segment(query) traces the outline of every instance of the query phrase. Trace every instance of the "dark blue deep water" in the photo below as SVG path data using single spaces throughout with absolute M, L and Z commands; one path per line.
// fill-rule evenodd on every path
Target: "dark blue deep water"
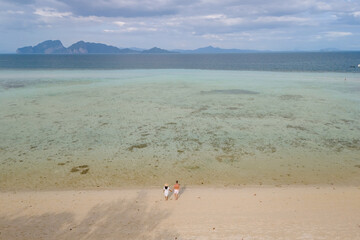
M 358 65 L 360 62 L 360 52 L 333 52 L 331 53 L 251 53 L 229 54 L 144 54 L 110 55 L 27 55 L 6 54 L 0 55 L 0 69 L 202 69 L 225 70 L 241 70 L 264 71 L 289 71 L 312 72 L 360 72 Z

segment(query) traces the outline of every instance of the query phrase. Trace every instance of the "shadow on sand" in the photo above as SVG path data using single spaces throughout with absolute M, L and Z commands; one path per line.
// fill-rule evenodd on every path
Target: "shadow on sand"
M 179 193 L 179 199 L 180 197 L 186 190 L 186 185 L 182 185 L 184 186 L 181 186 Z
M 186 185 L 183 186 L 181 185 L 178 197 L 180 199 L 182 194 L 184 193 L 186 189 Z M 173 191 L 169 193 L 169 199 L 171 200 L 175 200 L 174 191 L 174 189 L 171 190 Z
M 164 230 L 160 232 L 156 228 L 160 222 L 164 221 L 168 217 L 170 213 L 162 211 L 156 207 L 151 208 L 135 200 L 145 198 L 144 194 L 140 194 L 136 199 L 129 200 L 119 200 L 115 202 L 103 204 L 99 204 L 92 208 L 80 222 L 75 220 L 74 214 L 69 212 L 41 214 L 43 215 L 20 216 L 16 217 L 12 216 L 0 216 L 0 239 L 95 239 L 155 239 L 179 239 L 179 234 L 173 231 Z

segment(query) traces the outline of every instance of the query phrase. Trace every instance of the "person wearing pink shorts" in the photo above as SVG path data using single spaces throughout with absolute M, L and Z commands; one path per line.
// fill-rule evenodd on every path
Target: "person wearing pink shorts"
M 177 200 L 179 195 L 180 187 L 180 183 L 179 185 L 178 180 L 176 180 L 176 184 L 175 184 L 173 189 L 174 189 L 175 200 Z

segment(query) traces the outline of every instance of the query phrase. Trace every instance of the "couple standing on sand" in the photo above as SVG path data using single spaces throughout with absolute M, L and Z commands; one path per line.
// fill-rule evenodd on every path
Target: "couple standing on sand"
M 176 183 L 173 188 L 175 197 L 175 200 L 177 200 L 179 195 L 180 185 L 178 182 L 178 180 L 176 180 Z M 163 187 L 163 191 L 165 198 L 165 200 L 168 200 L 169 192 L 171 191 L 172 193 L 172 191 L 167 183 L 166 185 L 165 183 L 164 189 Z

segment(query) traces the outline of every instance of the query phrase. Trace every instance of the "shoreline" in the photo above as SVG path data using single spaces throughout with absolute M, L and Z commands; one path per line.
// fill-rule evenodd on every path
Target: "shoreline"
M 6 239 L 180 239 L 309 239 L 356 239 L 360 237 L 360 186 L 292 186 L 274 187 L 270 186 L 252 187 L 230 187 L 220 188 L 205 186 L 183 186 L 179 200 L 175 201 L 172 195 L 167 202 L 163 197 L 161 187 L 120 189 L 33 191 L 0 192 L 0 206 L 7 206 L 0 209 L 0 237 Z
M 247 184 L 245 183 L 243 184 L 182 184 L 183 187 L 194 189 L 213 189 L 217 190 L 226 189 L 238 190 L 245 189 L 279 189 L 286 188 L 301 189 L 305 188 L 314 189 L 322 189 L 326 188 L 330 189 L 343 188 L 360 188 L 360 184 L 344 184 L 340 183 L 328 184 L 322 183 L 300 184 L 289 184 L 285 183 L 273 184 Z M 160 183 L 159 185 L 139 185 L 117 186 L 106 186 L 92 187 L 94 186 L 74 188 L 70 186 L 66 188 L 37 188 L 39 189 L 31 188 L 6 188 L 0 189 L 0 194 L 6 193 L 10 193 L 43 192 L 58 192 L 81 191 L 120 191 L 135 190 L 139 191 L 146 190 L 153 190 L 160 189 L 163 187 Z M 172 187 L 172 183 L 168 186 Z

